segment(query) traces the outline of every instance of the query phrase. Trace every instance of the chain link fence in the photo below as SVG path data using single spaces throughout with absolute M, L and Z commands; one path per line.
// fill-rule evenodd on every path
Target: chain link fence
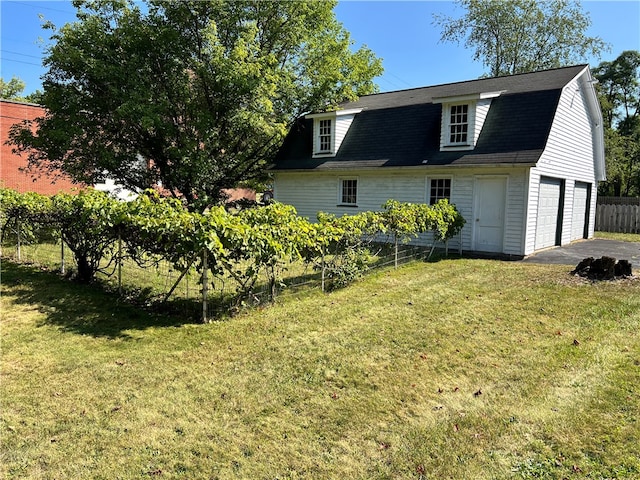
M 119 262 L 117 254 L 112 260 L 103 262 L 96 278 L 106 289 L 137 302 L 168 312 L 199 317 L 203 302 L 203 273 L 192 266 L 184 273 L 165 261 L 148 257 L 142 266 L 124 255 Z M 32 265 L 71 278 L 77 268 L 73 254 L 63 243 L 20 244 L 4 242 L 1 253 L 3 259 L 22 264 Z M 250 295 L 238 300 L 237 295 L 237 284 L 229 277 L 214 275 L 207 271 L 207 300 L 210 317 L 214 317 L 233 308 L 264 303 L 270 300 L 272 294 L 266 274 L 259 278 Z M 324 289 L 323 275 L 320 266 L 299 261 L 282 266 L 281 282 L 276 286 L 279 297 L 302 294 L 314 289 Z M 369 259 L 366 271 L 392 267 L 396 262 L 393 246 L 389 244 L 377 244 Z M 398 251 L 397 264 L 402 265 L 414 260 L 425 259 L 431 253 L 429 248 L 404 244 Z

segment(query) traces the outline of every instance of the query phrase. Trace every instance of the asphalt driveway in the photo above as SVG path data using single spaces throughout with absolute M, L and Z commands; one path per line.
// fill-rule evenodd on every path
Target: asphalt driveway
M 575 266 L 582 260 L 589 257 L 598 258 L 605 256 L 616 258 L 618 260 L 628 260 L 632 265 L 635 275 L 640 269 L 640 242 L 626 242 L 602 239 L 591 239 L 575 242 L 565 246 L 557 247 L 535 253 L 522 260 L 524 262 L 532 263 L 555 264 L 563 264 Z

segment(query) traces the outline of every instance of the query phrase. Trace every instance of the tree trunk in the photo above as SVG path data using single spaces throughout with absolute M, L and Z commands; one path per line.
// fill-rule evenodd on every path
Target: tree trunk
M 78 270 L 76 279 L 81 283 L 89 284 L 94 278 L 95 272 L 88 259 L 87 256 L 76 252 L 75 256 Z

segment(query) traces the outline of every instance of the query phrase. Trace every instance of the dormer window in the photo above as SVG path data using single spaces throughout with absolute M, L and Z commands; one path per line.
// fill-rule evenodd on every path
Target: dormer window
M 313 141 L 312 154 L 313 158 L 335 157 L 354 119 L 356 114 L 360 113 L 363 109 L 351 109 L 349 110 L 341 110 L 330 112 L 315 113 L 306 115 L 305 118 L 313 120 Z
M 319 134 L 318 142 L 319 148 L 318 153 L 331 153 L 332 135 L 332 119 L 323 119 L 319 121 Z
M 450 107 L 449 124 L 449 143 L 452 145 L 467 144 L 469 128 L 469 104 L 462 104 L 460 105 L 453 105 Z
M 491 104 L 491 100 L 501 95 L 502 92 L 485 92 L 481 93 L 451 97 L 433 98 L 433 103 L 442 104 L 442 117 L 440 151 L 450 151 L 471 150 L 475 147 Z

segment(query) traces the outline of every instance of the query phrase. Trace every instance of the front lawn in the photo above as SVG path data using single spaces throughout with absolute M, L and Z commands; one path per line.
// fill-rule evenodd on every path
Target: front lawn
M 445 260 L 435 263 L 415 262 L 396 271 L 382 270 L 351 287 L 327 295 L 317 292 L 283 296 L 277 304 L 204 326 L 137 310 L 92 287 L 76 285 L 49 272 L 2 262 L 1 460 L 0 478 L 113 479 L 117 478 L 328 479 L 640 478 L 640 280 L 592 283 L 570 276 L 567 267 L 479 260 Z
M 640 234 L 626 233 L 622 233 L 604 232 L 596 231 L 594 237 L 597 238 L 622 241 L 629 242 L 640 242 Z

